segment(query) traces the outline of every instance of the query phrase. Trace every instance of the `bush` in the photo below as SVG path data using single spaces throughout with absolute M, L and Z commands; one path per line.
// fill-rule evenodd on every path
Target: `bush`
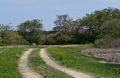
M 104 38 L 96 40 L 95 43 L 96 47 L 99 48 L 120 48 L 120 38 L 115 39 L 111 37 L 107 36 L 104 37 Z
M 107 61 L 112 63 L 119 64 L 120 62 L 120 57 L 119 59 L 120 55 L 120 49 L 86 49 L 82 51 L 83 54 L 91 57 L 101 58 L 106 60 Z
M 101 48 L 107 48 L 111 47 L 112 44 L 109 44 L 112 42 L 113 38 L 111 38 L 111 37 L 107 35 L 106 37 L 105 35 L 105 37 L 101 39 L 97 39 L 95 42 L 96 47 Z
M 95 43 L 96 47 L 103 48 L 119 48 L 120 47 L 119 43 L 120 45 L 120 19 L 113 19 L 115 20 L 108 21 L 103 24 L 100 29 L 101 30 L 101 34 L 99 35 L 101 38 L 96 40 Z

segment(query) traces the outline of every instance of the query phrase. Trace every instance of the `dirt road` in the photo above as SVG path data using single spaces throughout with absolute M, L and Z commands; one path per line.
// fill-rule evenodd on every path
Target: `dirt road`
M 42 48 L 40 52 L 40 55 L 44 61 L 45 61 L 47 65 L 54 68 L 67 74 L 75 78 L 92 78 L 92 77 L 84 73 L 80 72 L 67 68 L 64 67 L 57 64 L 51 59 L 50 58 L 47 53 L 46 50 L 47 49 Z
M 29 49 L 28 51 L 24 52 L 24 53 L 21 57 L 19 63 L 19 70 L 21 73 L 23 77 L 24 78 L 43 78 L 41 75 L 31 70 L 28 66 L 28 58 L 29 54 L 35 49 Z

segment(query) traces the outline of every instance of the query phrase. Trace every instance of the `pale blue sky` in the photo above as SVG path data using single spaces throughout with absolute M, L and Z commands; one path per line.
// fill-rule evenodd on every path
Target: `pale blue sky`
M 95 10 L 101 10 L 101 9 L 109 7 L 118 8 L 120 9 L 120 0 L 0 0 L 0 23 L 5 24 L 9 24 L 11 22 L 13 26 L 15 26 L 24 21 L 30 19 L 41 19 L 43 20 L 44 28 L 44 29 L 49 30 L 54 26 L 53 22 L 55 21 L 56 17 L 56 15 L 69 14 L 70 16 L 71 17 L 75 19 L 78 18 L 80 18 L 86 15 L 86 13 L 90 13 L 94 11 Z

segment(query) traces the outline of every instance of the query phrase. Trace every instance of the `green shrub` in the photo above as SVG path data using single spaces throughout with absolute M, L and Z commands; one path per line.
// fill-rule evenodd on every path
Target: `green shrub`
M 104 38 L 96 40 L 95 43 L 96 47 L 101 48 L 120 48 L 120 38 L 115 39 L 111 37 L 104 37 Z
M 100 38 L 95 41 L 95 42 L 96 47 L 103 48 L 119 48 L 120 47 L 119 43 L 120 45 L 120 19 L 113 19 L 115 20 L 111 20 L 106 22 L 101 26 L 100 31 L 101 29 L 101 34 L 99 36 Z

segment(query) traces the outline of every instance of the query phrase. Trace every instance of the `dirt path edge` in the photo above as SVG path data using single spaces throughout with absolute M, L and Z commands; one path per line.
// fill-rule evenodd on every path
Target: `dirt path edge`
M 43 78 L 41 75 L 31 70 L 28 66 L 28 58 L 30 54 L 34 49 L 30 49 L 26 51 L 25 51 L 21 57 L 20 58 L 18 66 L 20 72 L 23 77 L 24 78 Z
M 42 48 L 40 51 L 40 55 L 42 59 L 46 62 L 47 65 L 58 70 L 63 72 L 75 78 L 93 78 L 85 73 L 79 72 L 65 67 L 59 65 L 54 62 L 48 55 L 45 48 Z

